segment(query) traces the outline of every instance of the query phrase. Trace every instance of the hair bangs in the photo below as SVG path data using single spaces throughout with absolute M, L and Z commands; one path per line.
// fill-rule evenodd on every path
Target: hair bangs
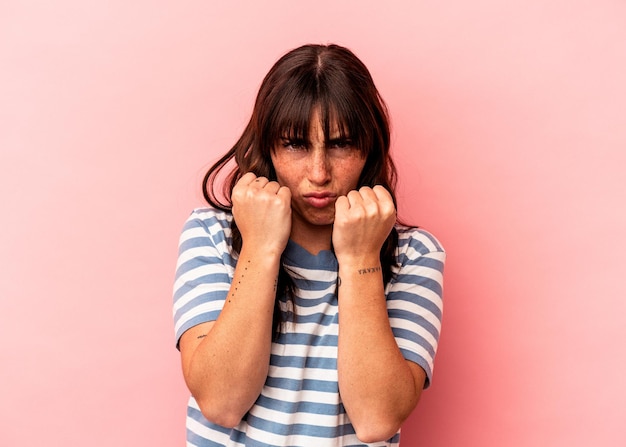
M 309 137 L 309 133 L 311 116 L 311 112 L 314 108 L 317 101 L 315 85 L 308 82 L 290 82 L 280 94 L 275 95 L 276 100 L 272 106 L 268 108 L 268 115 L 264 121 L 263 132 L 263 142 L 264 150 L 268 151 L 272 149 L 277 142 L 283 139 L 307 141 Z
M 267 154 L 282 139 L 308 142 L 310 137 L 311 121 L 317 111 L 324 133 L 325 141 L 338 140 L 350 140 L 351 144 L 368 155 L 373 148 L 375 138 L 373 134 L 378 125 L 370 114 L 366 113 L 368 108 L 360 96 L 354 92 L 349 80 L 336 76 L 317 76 L 311 73 L 307 73 L 301 76 L 296 76 L 284 84 L 280 92 L 273 92 L 274 101 L 267 109 L 267 116 L 263 120 L 262 142 L 263 150 Z
M 306 142 L 310 141 L 311 122 L 317 112 L 324 135 L 324 141 L 341 140 L 349 140 L 353 146 L 367 154 L 369 153 L 372 145 L 371 132 L 366 131 L 368 122 L 349 101 L 341 100 L 339 96 L 324 95 L 317 97 L 309 95 L 294 96 L 291 100 L 285 99 L 281 100 L 266 123 L 263 141 L 265 148 L 271 150 L 277 142 L 283 139 Z
M 359 112 L 359 107 L 354 102 L 353 95 L 335 94 L 325 88 L 321 93 L 318 105 L 319 109 L 321 123 L 323 127 L 325 140 L 329 141 L 338 139 L 343 140 L 350 140 L 352 145 L 367 154 L 368 154 L 371 148 L 371 141 L 366 130 L 367 124 Z
M 328 70 L 320 80 L 320 89 L 319 100 L 321 108 L 321 117 L 324 126 L 325 138 L 337 138 L 332 132 L 338 132 L 341 139 L 350 139 L 352 145 L 367 155 L 374 149 L 376 138 L 374 134 L 379 127 L 371 112 L 370 107 L 364 99 L 355 82 L 349 78 L 349 74 L 345 72 L 338 72 L 334 70 Z

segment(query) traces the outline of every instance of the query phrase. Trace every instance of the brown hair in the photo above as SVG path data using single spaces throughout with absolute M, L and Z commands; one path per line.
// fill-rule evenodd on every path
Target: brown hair
M 271 160 L 271 152 L 282 136 L 307 141 L 313 110 L 319 110 L 326 141 L 330 140 L 331 125 L 338 125 L 341 137 L 349 136 L 351 141 L 367 158 L 357 187 L 383 185 L 391 194 L 395 203 L 396 170 L 389 153 L 390 145 L 390 128 L 387 108 L 377 89 L 367 68 L 349 49 L 336 45 L 314 45 L 310 44 L 291 50 L 277 61 L 265 77 L 260 87 L 250 120 L 236 144 L 208 170 L 203 181 L 203 194 L 208 203 L 214 207 L 228 212 L 232 209 L 231 191 L 242 175 L 249 171 L 276 181 L 276 175 Z M 391 279 L 398 237 L 394 228 L 381 249 L 381 262 L 385 284 Z M 282 318 L 278 306 L 278 297 L 285 292 L 290 296 L 293 291 L 289 276 L 281 264 L 275 310 L 274 331 L 278 330 Z M 233 159 L 235 164 L 222 185 L 221 191 L 217 189 L 217 177 Z M 238 253 L 242 244 L 241 235 L 233 221 L 232 230 L 232 247 Z

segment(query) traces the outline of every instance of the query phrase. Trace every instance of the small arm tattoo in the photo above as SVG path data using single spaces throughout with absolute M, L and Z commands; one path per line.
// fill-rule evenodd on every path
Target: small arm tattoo
M 357 270 L 360 275 L 377 272 L 381 271 L 381 267 L 379 266 L 375 267 L 371 267 Z
M 197 337 L 197 339 L 201 339 L 207 336 L 206 332 L 205 334 L 202 334 Z
M 237 285 L 234 286 L 234 291 L 232 287 L 231 288 L 231 294 L 229 298 L 228 297 L 228 302 L 231 302 L 231 298 L 235 298 L 235 292 L 238 291 L 238 288 L 242 281 L 248 269 L 248 265 L 250 264 L 250 260 L 248 260 L 246 265 L 237 282 Z

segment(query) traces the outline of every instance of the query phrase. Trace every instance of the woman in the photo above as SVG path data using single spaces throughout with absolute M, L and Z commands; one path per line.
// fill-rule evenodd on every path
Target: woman
M 445 252 L 430 233 L 396 222 L 395 168 L 389 154 L 389 128 L 387 110 L 366 67 L 349 49 L 334 45 L 305 45 L 286 54 L 274 65 L 262 83 L 249 124 L 234 147 L 206 173 L 203 188 L 210 207 L 193 211 L 182 232 L 174 294 L 174 315 L 184 377 L 191 394 L 187 420 L 188 446 L 399 446 L 399 428 L 417 404 L 422 390 L 429 385 L 440 329 L 442 305 L 442 276 Z M 221 191 L 216 186 L 218 174 L 232 168 Z

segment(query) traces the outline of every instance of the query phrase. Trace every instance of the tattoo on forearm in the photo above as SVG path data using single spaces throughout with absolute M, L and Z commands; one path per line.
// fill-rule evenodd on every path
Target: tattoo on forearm
M 248 266 L 244 266 L 244 271 L 241 275 L 237 282 L 237 284 L 234 288 L 234 290 L 232 290 L 230 298 L 229 297 L 228 302 L 231 302 L 231 298 L 233 298 L 235 297 L 235 293 L 238 289 L 238 287 L 241 283 L 241 282 L 245 275 L 243 274 L 248 271 Z M 250 264 L 250 260 L 248 260 L 247 263 Z
M 360 275 L 377 272 L 381 271 L 381 267 L 379 266 L 375 267 L 371 267 L 357 270 Z

